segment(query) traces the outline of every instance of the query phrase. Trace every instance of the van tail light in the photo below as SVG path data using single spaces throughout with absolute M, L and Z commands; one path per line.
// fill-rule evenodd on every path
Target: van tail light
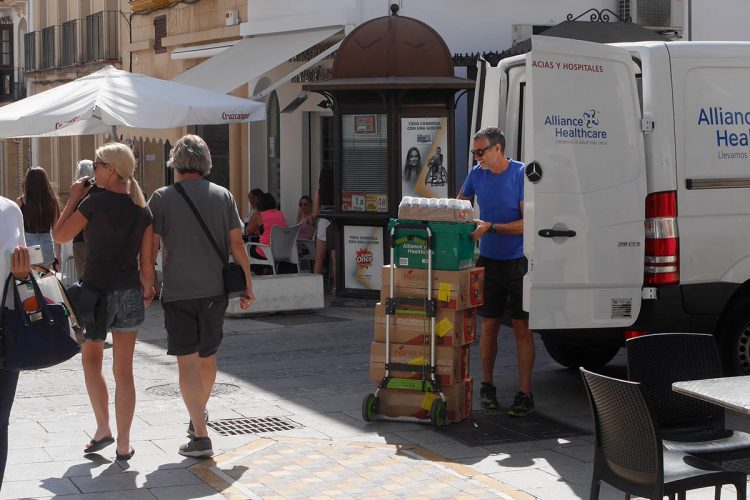
M 647 331 L 643 330 L 626 329 L 623 333 L 624 339 L 627 340 L 632 338 L 636 338 L 647 334 Z
M 679 239 L 677 221 L 676 191 L 652 193 L 646 199 L 644 285 L 673 285 L 679 283 Z

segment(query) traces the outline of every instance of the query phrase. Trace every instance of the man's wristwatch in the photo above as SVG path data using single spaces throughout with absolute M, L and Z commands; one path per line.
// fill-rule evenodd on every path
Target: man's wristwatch
M 496 233 L 496 227 L 494 223 L 491 223 L 490 225 L 489 232 L 494 233 Z

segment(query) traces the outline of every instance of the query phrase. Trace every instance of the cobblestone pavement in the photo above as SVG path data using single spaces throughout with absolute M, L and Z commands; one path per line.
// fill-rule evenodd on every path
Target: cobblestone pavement
M 114 461 L 115 446 L 84 457 L 81 451 L 95 429 L 78 357 L 50 369 L 22 373 L 11 418 L 9 461 L 0 498 L 142 499 L 239 498 L 538 498 L 556 500 L 588 497 L 593 452 L 590 435 L 467 447 L 448 432 L 434 432 L 429 425 L 382 421 L 366 424 L 361 419 L 361 399 L 375 387 L 368 377 L 369 344 L 373 335 L 373 307 L 328 307 L 321 311 L 226 320 L 224 341 L 219 354 L 218 389 L 208 404 L 213 424 L 230 419 L 280 419 L 292 424 L 285 430 L 224 436 L 211 429 L 216 457 L 205 461 L 178 456 L 177 449 L 184 441 L 188 418 L 177 388 L 177 371 L 174 358 L 167 356 L 162 311 L 157 303 L 147 310 L 147 319 L 136 346 L 135 369 L 138 402 L 131 434 L 136 454 L 129 462 Z M 591 430 L 588 406 L 578 373 L 560 367 L 549 359 L 540 343 L 534 380 L 537 411 L 573 426 Z M 501 406 L 509 405 L 515 390 L 515 354 L 510 330 L 504 329 L 495 377 Z M 624 377 L 624 358 L 621 353 L 606 371 Z M 111 349 L 105 349 L 105 370 L 112 402 Z M 728 424 L 749 431 L 750 420 L 730 415 Z M 473 347 L 471 359 L 473 377 L 479 377 L 478 347 Z M 690 499 L 713 499 L 713 489 L 691 493 Z M 622 494 L 604 485 L 601 498 L 621 498 Z M 474 391 L 474 405 L 478 408 L 478 391 Z M 728 487 L 723 497 L 734 496 Z

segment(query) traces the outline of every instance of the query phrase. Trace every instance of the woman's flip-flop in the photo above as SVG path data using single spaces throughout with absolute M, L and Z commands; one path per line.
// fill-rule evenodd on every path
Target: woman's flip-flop
M 84 453 L 92 453 L 97 452 L 114 443 L 115 441 L 112 436 L 108 436 L 98 440 L 92 439 L 89 444 L 89 446 L 84 449 Z
M 116 454 L 116 460 L 125 461 L 129 460 L 133 457 L 135 453 L 135 449 L 133 448 L 132 447 L 130 453 L 124 455 Z

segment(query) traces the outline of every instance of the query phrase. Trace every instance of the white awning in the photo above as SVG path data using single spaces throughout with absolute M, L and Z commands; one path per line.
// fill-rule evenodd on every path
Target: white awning
M 217 43 L 207 44 L 176 48 L 171 52 L 170 57 L 173 60 L 200 58 L 204 58 L 211 57 L 218 54 L 240 42 L 241 40 L 230 41 Z
M 343 29 L 342 25 L 333 27 L 247 38 L 176 77 L 173 81 L 225 93 L 231 92 L 240 86 L 255 79 L 303 51 L 325 40 Z

